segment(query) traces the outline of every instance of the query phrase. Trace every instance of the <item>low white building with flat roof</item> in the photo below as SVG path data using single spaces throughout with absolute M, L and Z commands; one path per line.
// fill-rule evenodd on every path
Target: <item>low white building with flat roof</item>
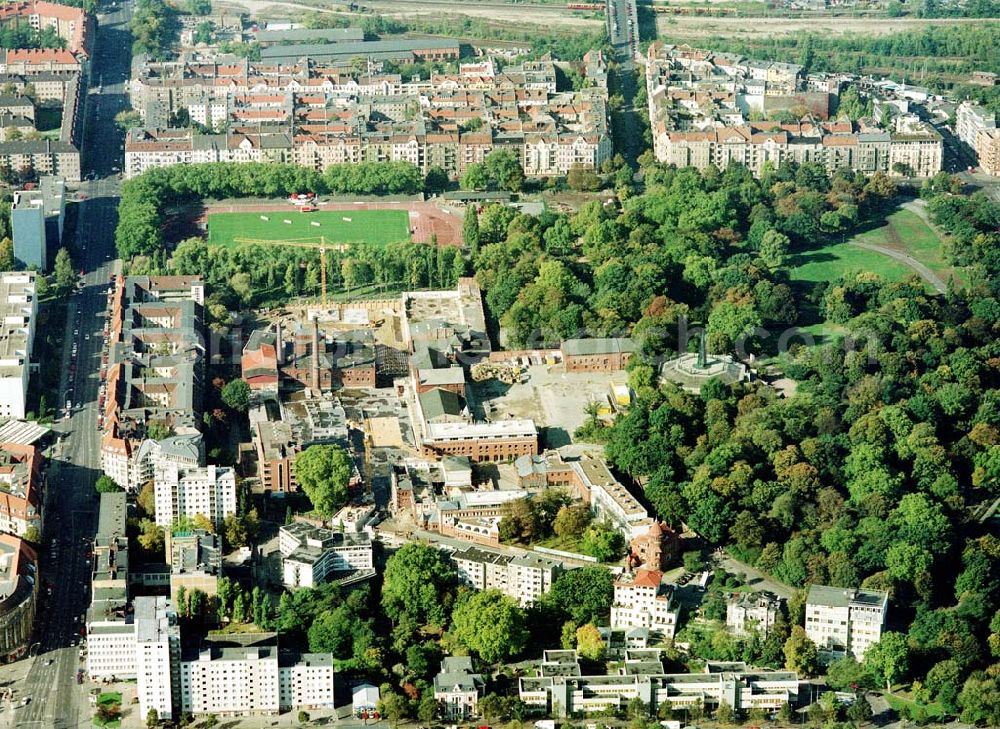
M 702 673 L 669 674 L 664 671 L 659 649 L 625 650 L 625 659 L 617 675 L 583 675 L 575 650 L 545 651 L 538 676 L 519 678 L 519 697 L 526 705 L 529 712 L 564 717 L 608 711 L 623 711 L 633 699 L 640 699 L 654 715 L 665 705 L 674 710 L 685 710 L 699 704 L 709 711 L 724 703 L 742 713 L 755 709 L 774 711 L 797 701 L 799 680 L 796 673 L 787 671 L 753 671 L 741 662 L 724 664 L 708 663 Z

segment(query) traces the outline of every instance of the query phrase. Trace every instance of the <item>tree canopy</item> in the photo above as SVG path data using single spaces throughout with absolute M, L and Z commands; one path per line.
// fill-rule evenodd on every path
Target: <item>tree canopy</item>
M 330 517 L 346 504 L 348 496 L 347 488 L 354 467 L 351 458 L 342 447 L 332 444 L 314 444 L 305 449 L 296 456 L 294 463 L 295 476 L 300 486 L 309 498 L 316 512 L 324 517 Z
M 527 645 L 528 637 L 524 612 L 512 598 L 497 590 L 466 593 L 456 602 L 452 616 L 453 623 L 451 633 L 456 640 L 474 652 L 485 662 L 493 664 L 508 660 L 522 652 Z
M 387 560 L 382 589 L 382 605 L 388 617 L 395 622 L 409 622 L 418 626 L 428 624 L 442 627 L 446 625 L 454 601 L 457 582 L 457 574 L 438 549 L 431 546 L 411 543 L 405 545 Z

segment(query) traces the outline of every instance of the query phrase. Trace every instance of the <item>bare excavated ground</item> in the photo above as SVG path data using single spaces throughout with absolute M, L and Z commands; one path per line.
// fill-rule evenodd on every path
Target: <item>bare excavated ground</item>
M 439 19 L 443 16 L 460 18 L 465 17 L 487 22 L 499 28 L 527 29 L 540 26 L 555 30 L 598 30 L 604 22 L 602 14 L 569 11 L 563 4 L 545 5 L 529 5 L 500 2 L 467 2 L 459 0 L 358 0 L 358 4 L 380 15 L 399 19 L 408 18 Z M 218 5 L 233 8 L 241 7 L 256 17 L 296 17 L 306 10 L 343 12 L 343 5 L 325 0 L 305 0 L 300 2 L 275 0 L 224 0 Z
M 847 35 L 851 34 L 884 35 L 920 30 L 937 25 L 954 25 L 958 23 L 983 23 L 980 19 L 946 19 L 884 18 L 873 19 L 857 18 L 738 18 L 726 17 L 715 18 L 657 15 L 657 31 L 661 39 L 668 40 L 717 37 L 758 38 L 769 36 L 807 32 L 829 35 Z

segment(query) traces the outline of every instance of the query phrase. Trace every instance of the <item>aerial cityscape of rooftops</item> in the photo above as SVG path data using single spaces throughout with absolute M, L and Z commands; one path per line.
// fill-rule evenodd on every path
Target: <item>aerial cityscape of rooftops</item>
M 384 729 L 658 729 L 1000 727 L 1000 3 L 995 0 L 266 0 L 3 0 L 0 24 L 0 727 L 53 728 L 380 726 Z

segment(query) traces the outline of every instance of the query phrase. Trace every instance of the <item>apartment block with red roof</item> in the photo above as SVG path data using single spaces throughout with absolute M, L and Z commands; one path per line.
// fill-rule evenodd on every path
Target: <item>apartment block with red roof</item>
M 41 502 L 42 456 L 35 447 L 11 443 L 2 443 L 0 447 L 0 532 L 23 537 L 31 526 L 40 531 L 42 525 Z
M 90 43 L 93 35 L 92 20 L 82 9 L 66 5 L 35 0 L 31 1 L 6 2 L 0 6 L 0 27 L 27 22 L 34 29 L 40 31 L 52 29 L 65 41 L 67 50 L 75 54 L 89 52 Z

